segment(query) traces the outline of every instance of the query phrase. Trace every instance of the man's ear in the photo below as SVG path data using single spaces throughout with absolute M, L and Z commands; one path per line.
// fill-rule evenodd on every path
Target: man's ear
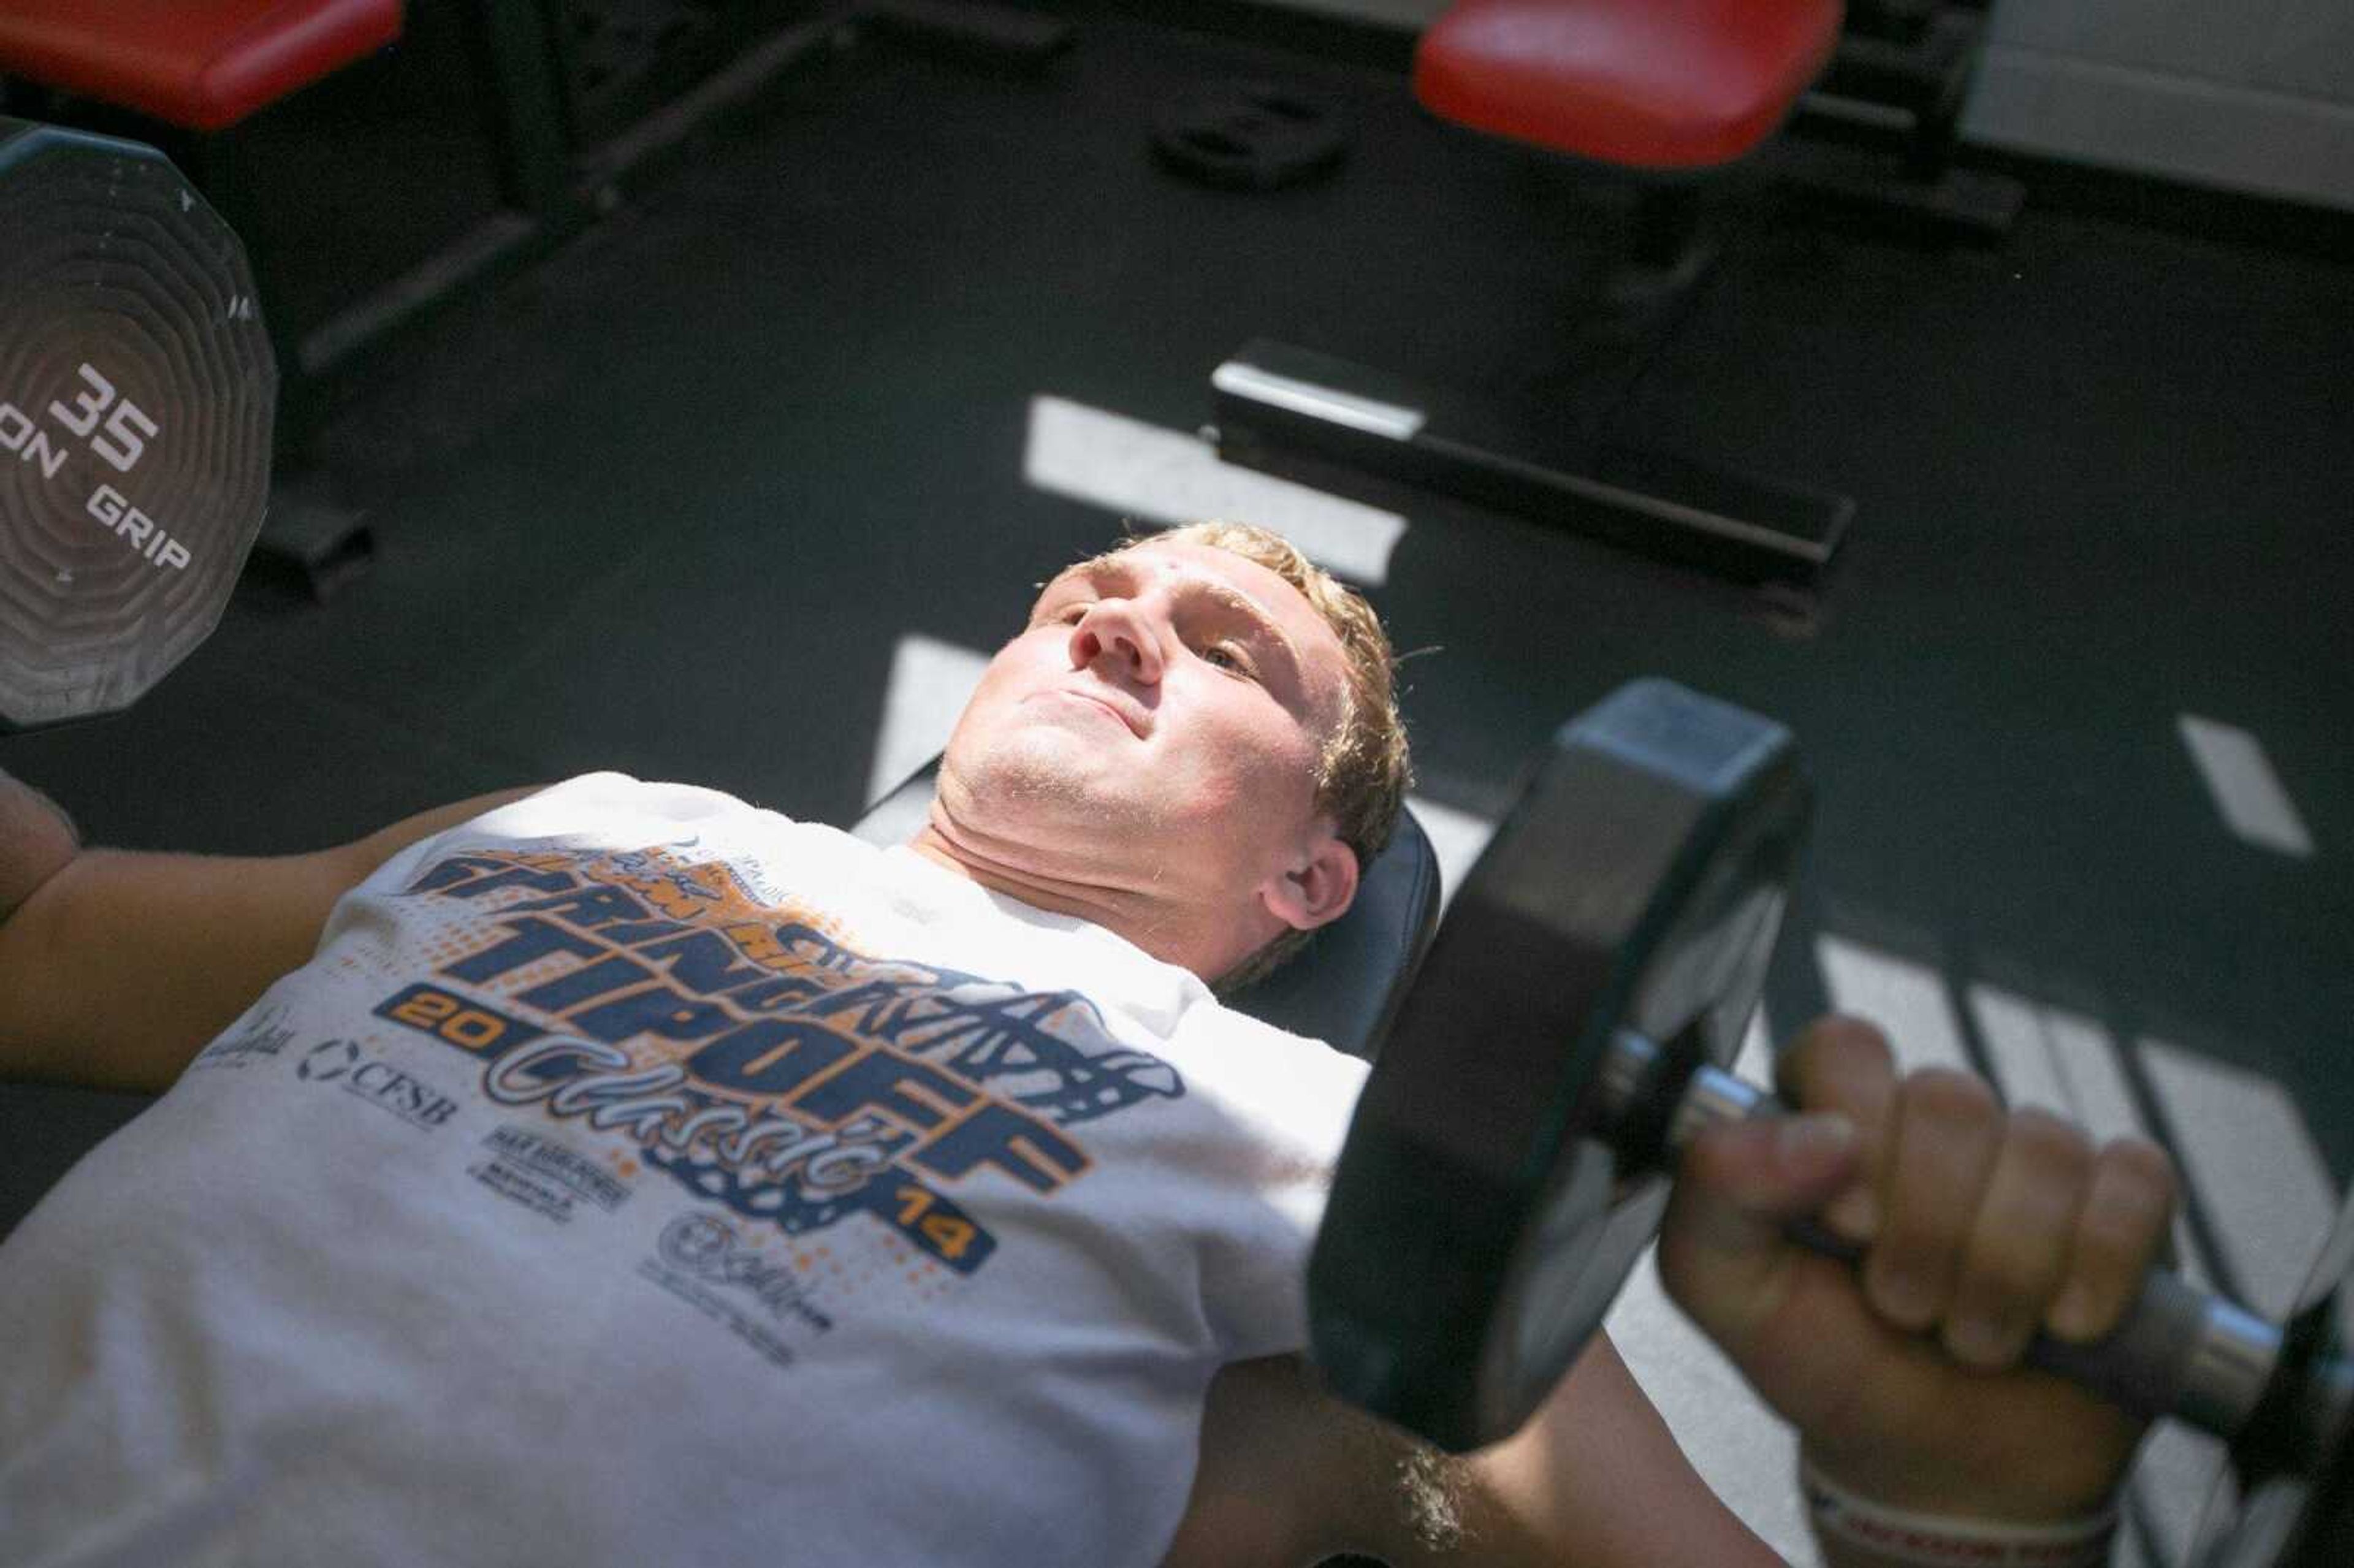
M 1332 832 L 1326 828 L 1292 867 L 1271 879 L 1264 892 L 1269 910 L 1290 927 L 1311 930 L 1337 918 L 1350 907 L 1357 891 L 1360 871 L 1356 853 Z

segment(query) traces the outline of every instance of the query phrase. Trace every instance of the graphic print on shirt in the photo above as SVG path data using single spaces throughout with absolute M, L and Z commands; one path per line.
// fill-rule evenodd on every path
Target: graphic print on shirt
M 938 1264 L 968 1275 L 986 1264 L 996 1239 L 943 1188 L 993 1171 L 1050 1196 L 1085 1174 L 1091 1161 L 1074 1129 L 1145 1101 L 1182 1097 L 1183 1082 L 1165 1061 L 1119 1044 L 1092 1002 L 1076 991 L 1036 992 L 944 968 L 870 958 L 845 946 L 825 918 L 791 903 L 763 903 L 728 866 L 654 849 L 617 853 L 469 852 L 439 859 L 403 891 L 484 916 L 453 927 L 432 981 L 404 987 L 374 1011 L 477 1058 L 484 1094 L 494 1102 L 629 1135 L 646 1163 L 746 1219 L 797 1236 L 869 1213 Z

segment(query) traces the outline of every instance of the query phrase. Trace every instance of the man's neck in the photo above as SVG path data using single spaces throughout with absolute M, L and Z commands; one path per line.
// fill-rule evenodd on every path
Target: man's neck
M 1084 918 L 1121 937 L 1153 958 L 1184 968 L 1207 980 L 1234 962 L 1223 951 L 1234 937 L 1174 897 L 1157 878 L 1141 876 L 1128 882 L 1105 878 L 1097 869 L 1086 876 L 1075 875 L 1036 855 L 1018 853 L 1018 846 L 999 846 L 983 835 L 960 829 L 935 801 L 929 820 L 907 846 L 936 864 L 992 891 L 1042 910 Z

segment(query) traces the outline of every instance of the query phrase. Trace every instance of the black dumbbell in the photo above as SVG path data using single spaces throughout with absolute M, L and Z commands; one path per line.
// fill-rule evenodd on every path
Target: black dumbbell
M 1354 1118 L 1309 1273 L 1312 1353 L 1331 1389 L 1447 1448 L 1463 1450 L 1508 1436 L 1543 1402 L 1597 1328 L 1664 1214 L 1677 1151 L 1707 1125 L 1781 1108 L 1726 1072 L 1756 1006 L 1808 827 L 1812 793 L 1787 729 L 1660 680 L 1626 687 L 1559 732 L 1456 898 L 1384 1044 Z M 2140 1414 L 2176 1416 L 2227 1438 L 2243 1487 L 2285 1530 L 2274 1548 L 2242 1561 L 2333 1562 L 2354 1504 L 2348 1471 L 2354 1372 L 2338 1342 L 2346 1259 L 2331 1250 L 2322 1288 L 2284 1330 L 2169 1276 L 2155 1276 L 2122 1329 L 2090 1346 L 2038 1339 L 2029 1359 Z M 1797 1239 L 1850 1261 L 1857 1250 L 1816 1227 L 1797 1227 Z
M 134 143 L 0 118 L 0 209 L 6 212 L 7 242 L 0 247 L 0 734 L 113 712 L 134 701 L 189 653 L 216 626 L 261 525 L 268 503 L 277 371 L 245 254 L 235 235 L 157 150 Z

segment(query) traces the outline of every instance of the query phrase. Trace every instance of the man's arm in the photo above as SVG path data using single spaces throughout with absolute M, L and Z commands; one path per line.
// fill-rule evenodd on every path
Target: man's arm
M 0 1076 L 154 1091 L 169 1086 L 194 1054 L 276 980 L 308 960 L 337 899 L 407 845 L 537 790 L 536 786 L 495 793 L 421 813 L 353 842 L 310 853 L 269 857 L 204 856 L 80 849 L 64 813 L 16 781 L 0 773 Z
M 1820 1484 L 1846 1494 L 1840 1508 L 1903 1518 L 1971 1550 L 2027 1530 L 2071 1563 L 2105 1550 L 2111 1504 L 2145 1425 L 2069 1385 L 2016 1365 L 2033 1330 L 2083 1343 L 2119 1322 L 2164 1242 L 2173 1201 L 2172 1169 L 2158 1147 L 2128 1138 L 2100 1147 L 2041 1111 L 2005 1111 L 1983 1083 L 1935 1069 L 1901 1076 L 1876 1029 L 1832 1018 L 1808 1030 L 1776 1065 L 1784 1100 L 1808 1116 L 1713 1128 L 1687 1152 L 1659 1251 L 1667 1288 L 1797 1432 Z M 1194 1494 L 1171 1563 L 1308 1563 L 1338 1551 L 1376 1553 L 1395 1563 L 1766 1563 L 1776 1560 L 1702 1484 L 1605 1340 L 1597 1339 L 1529 1425 L 1505 1443 L 1454 1461 L 1317 1392 L 1295 1361 L 1227 1367 L 1212 1387 Z M 1861 1271 L 1789 1244 L 1787 1222 L 1813 1214 L 1868 1252 Z M 1893 1561 L 1861 1541 L 1824 1538 L 1826 1561 L 1853 1568 Z
M 1605 1335 L 1598 1333 L 1543 1407 L 1509 1441 L 1456 1457 L 1321 1393 L 1296 1357 L 1229 1365 L 1212 1384 L 1190 1509 L 1163 1568 L 1291 1568 L 1345 1552 L 1373 1556 L 1400 1568 L 1554 1568 L 1567 1561 L 1601 1568 L 1774 1568 L 1782 1562 L 1706 1487 Z

